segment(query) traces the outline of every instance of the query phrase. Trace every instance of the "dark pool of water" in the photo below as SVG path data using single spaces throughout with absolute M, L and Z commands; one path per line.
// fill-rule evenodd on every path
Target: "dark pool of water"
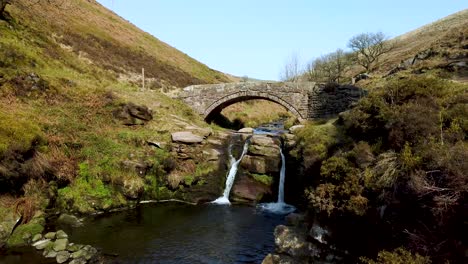
M 260 263 L 266 255 L 274 250 L 274 239 L 273 235 L 274 227 L 284 222 L 284 216 L 261 212 L 252 207 L 236 206 L 202 205 L 196 206 L 170 203 L 172 204 L 155 204 L 142 206 L 134 210 L 125 211 L 96 217 L 86 220 L 84 226 L 77 228 L 72 228 L 56 226 L 63 229 L 69 234 L 71 242 L 86 244 L 90 244 L 100 249 L 107 255 L 117 255 L 109 258 L 110 263 L 165 263 L 169 264 L 226 263 Z M 0 257 L 0 263 L 47 263 L 31 250 L 26 252 L 20 251 L 15 255 L 10 251 L 8 257 Z

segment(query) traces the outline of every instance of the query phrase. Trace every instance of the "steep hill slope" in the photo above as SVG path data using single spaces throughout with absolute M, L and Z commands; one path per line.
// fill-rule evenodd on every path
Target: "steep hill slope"
M 468 61 L 468 9 L 466 9 L 441 19 L 417 29 L 390 40 L 389 44 L 394 45 L 394 49 L 382 56 L 378 72 L 386 73 L 399 65 L 414 70 L 444 69 L 449 72 L 453 73 L 453 77 L 451 74 L 443 76 L 456 79 L 467 80 L 465 75 L 468 75 L 466 71 L 466 64 Z M 465 70 L 454 69 L 459 62 L 465 63 Z
M 187 106 L 166 96 L 162 91 L 192 84 L 230 81 L 229 77 L 211 69 L 137 28 L 95 2 L 87 0 L 58 1 L 66 4 L 55 6 L 43 1 L 31 5 L 30 1 L 18 0 L 8 7 L 9 17 L 6 21 L 0 20 L 0 211 L 7 207 L 22 214 L 24 224 L 33 216 L 36 209 L 57 208 L 82 213 L 87 213 L 130 205 L 139 199 L 185 198 L 184 188 L 167 190 L 168 176 L 172 171 L 173 185 L 184 184 L 185 190 L 196 184 L 195 188 L 207 190 L 208 180 L 198 181 L 205 175 L 215 175 L 216 165 L 209 166 L 200 159 L 194 158 L 184 163 L 177 162 L 171 147 L 171 132 L 191 130 L 205 137 L 209 134 L 216 134 Z M 146 90 L 141 90 L 139 74 L 143 66 L 148 77 Z M 19 240 L 9 240 L 9 244 L 25 243 L 19 230 Z M 5 238 L 0 227 L 0 248 Z M 9 215 L 1 213 L 0 226 L 4 217 Z M 212 189 L 220 187 L 214 183 Z
M 40 3 L 35 5 L 26 0 L 17 0 L 8 9 L 12 17 L 23 25 L 38 31 L 48 39 L 55 42 L 65 49 L 107 70 L 111 70 L 119 74 L 130 76 L 141 73 L 141 68 L 145 68 L 147 77 L 155 78 L 156 83 L 165 82 L 171 85 L 182 87 L 196 83 L 209 83 L 229 81 L 229 76 L 211 69 L 136 27 L 109 10 L 105 8 L 95 1 L 76 0 L 68 1 L 56 1 L 58 5 Z

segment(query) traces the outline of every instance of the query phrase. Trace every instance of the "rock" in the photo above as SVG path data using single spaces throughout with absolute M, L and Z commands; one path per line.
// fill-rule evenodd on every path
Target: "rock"
M 254 130 L 253 128 L 247 127 L 245 128 L 241 128 L 243 129 L 238 130 L 238 133 L 240 133 L 253 134 Z
M 71 243 L 67 246 L 67 250 L 71 252 L 74 252 L 78 251 L 84 247 L 84 245 L 79 244 L 75 244 Z
M 211 139 L 211 138 L 207 140 L 208 143 L 215 146 L 222 146 L 224 145 L 222 141 L 218 139 Z
M 123 181 L 122 188 L 123 193 L 127 198 L 132 199 L 136 199 L 140 197 L 143 194 L 144 190 L 144 184 L 143 179 L 142 179 L 138 177 L 130 177 L 132 178 L 127 178 Z
M 24 246 L 30 243 L 30 240 L 34 235 L 42 233 L 44 229 L 43 223 L 45 219 L 41 217 L 41 218 L 34 219 L 34 218 L 29 222 L 27 224 L 23 224 L 16 227 L 13 232 L 10 236 L 7 241 L 7 246 L 10 247 L 15 247 Z
M 63 214 L 60 215 L 57 221 L 59 222 L 57 223 L 68 225 L 73 227 L 77 227 L 82 226 L 82 223 L 76 216 L 63 213 Z
M 56 258 L 57 263 L 59 263 L 60 264 L 65 262 L 69 260 L 70 256 L 70 253 L 66 251 L 61 251 L 57 253 Z
M 84 258 L 76 258 L 78 259 L 73 259 L 73 260 L 68 263 L 70 264 L 86 264 L 87 262 L 88 261 Z
M 2 248 L 12 233 L 15 226 L 18 222 L 20 220 L 20 216 L 15 213 L 14 210 L 6 210 L 4 211 L 0 211 L 0 248 Z
M 148 141 L 145 142 L 150 146 L 157 147 L 155 148 L 163 149 L 165 148 L 167 144 L 163 142 L 160 142 L 148 140 Z
M 86 260 L 90 260 L 97 254 L 97 250 L 91 246 L 90 245 L 86 245 L 83 249 L 85 251 L 85 255 L 84 256 Z
M 27 241 L 31 240 L 32 234 L 30 233 L 24 233 L 22 236 L 23 241 Z
M 245 155 L 242 160 L 241 163 L 241 167 L 250 172 L 253 173 L 259 174 L 276 173 L 280 171 L 280 158 L 274 158 L 255 156 Z
M 291 134 L 294 134 L 298 132 L 299 130 L 304 128 L 304 125 L 296 125 L 291 127 L 290 126 L 289 130 Z
M 240 202 L 254 203 L 258 202 L 267 195 L 271 195 L 272 191 L 270 187 L 260 183 L 254 180 L 247 176 L 241 175 L 236 181 L 232 189 L 232 193 L 231 194 L 233 201 Z
M 281 143 L 278 138 L 275 138 L 264 135 L 253 135 L 250 140 L 250 144 L 253 145 L 270 147 L 273 146 L 277 146 L 279 147 Z
M 210 149 L 203 150 L 203 156 L 206 161 L 218 161 L 221 155 L 222 156 L 223 154 L 224 153 L 217 149 L 210 148 Z
M 52 240 L 56 238 L 56 232 L 50 232 L 46 233 L 44 237 L 47 239 L 51 239 Z
M 61 239 L 57 239 L 54 243 L 53 249 L 56 251 L 62 251 L 66 250 L 66 249 L 68 245 L 68 240 L 67 238 L 63 238 Z
M 305 232 L 303 230 L 292 227 L 288 227 L 283 225 L 278 225 L 275 229 L 274 233 L 275 237 L 276 252 L 282 254 L 286 254 L 295 258 L 299 258 L 320 257 L 320 250 L 312 243 L 307 241 L 307 237 Z
M 261 156 L 275 158 L 279 158 L 280 156 L 280 148 L 276 145 L 267 146 L 263 146 L 255 145 L 251 144 L 248 149 L 248 154 L 250 155 L 257 156 Z
M 202 136 L 204 139 L 212 135 L 212 130 L 208 128 L 203 128 L 195 126 L 186 126 L 184 129 L 188 130 L 193 133 L 197 135 Z
M 42 239 L 42 235 L 40 234 L 36 234 L 32 239 L 32 241 L 33 243 L 38 241 Z
M 57 239 L 69 238 L 68 237 L 68 235 L 62 230 L 60 230 L 56 232 L 56 235 Z
M 366 73 L 362 73 L 360 74 L 359 74 L 354 77 L 353 78 L 354 82 L 359 82 L 361 80 L 369 79 L 370 77 L 370 75 Z
M 251 137 L 250 142 L 248 154 L 250 155 L 257 156 L 261 156 L 270 157 L 274 158 L 279 159 L 280 155 L 280 147 L 281 143 L 278 138 L 273 138 L 268 136 L 262 135 L 255 135 Z
M 121 162 L 121 165 L 124 169 L 132 171 L 135 171 L 138 175 L 142 177 L 145 176 L 152 166 L 152 164 L 150 164 L 147 162 L 138 162 L 129 160 L 125 160 Z
M 194 144 L 203 142 L 203 137 L 196 135 L 191 132 L 187 131 L 182 131 L 184 132 L 178 132 L 172 133 L 171 138 L 172 136 L 172 141 L 175 142 L 186 144 Z
M 125 125 L 143 125 L 147 122 L 153 119 L 152 110 L 145 106 L 139 106 L 132 103 L 125 104 L 121 104 L 119 108 L 113 112 L 114 117 L 120 120 Z
M 323 244 L 327 244 L 328 243 L 327 240 L 329 238 L 329 234 L 330 235 L 328 230 L 316 224 L 314 224 L 310 230 L 309 232 L 309 236 L 313 238 L 317 241 Z
M 49 258 L 56 258 L 57 256 L 57 252 L 53 250 L 44 250 L 43 255 L 44 257 Z
M 262 264 L 302 264 L 305 262 L 300 262 L 295 260 L 289 256 L 285 255 L 272 254 L 268 254 L 262 262 Z
M 284 144 L 286 148 L 293 148 L 297 144 L 295 135 L 288 133 L 284 134 L 282 135 L 284 136 L 282 136 Z
M 42 239 L 44 240 L 40 240 L 32 244 L 32 246 L 36 248 L 37 250 L 41 250 L 47 247 L 48 245 L 52 243 L 50 239 Z
M 81 249 L 71 254 L 71 257 L 74 259 L 81 258 L 85 258 L 86 251 L 83 249 Z

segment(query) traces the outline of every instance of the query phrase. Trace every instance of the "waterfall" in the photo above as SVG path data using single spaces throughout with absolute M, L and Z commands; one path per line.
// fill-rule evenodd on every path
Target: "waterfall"
M 280 176 L 278 192 L 278 198 L 276 203 L 267 203 L 259 204 L 258 207 L 263 210 L 278 214 L 287 214 L 293 212 L 296 208 L 293 206 L 285 203 L 284 200 L 284 186 L 286 170 L 286 164 L 285 157 L 282 151 L 282 148 L 280 148 L 281 162 Z
M 241 155 L 239 159 L 237 160 L 233 157 L 232 152 L 232 143 L 229 147 L 229 152 L 231 164 L 231 167 L 229 171 L 228 175 L 226 179 L 225 190 L 224 188 L 223 196 L 220 197 L 211 203 L 220 204 L 230 204 L 229 197 L 230 192 L 233 185 L 238 168 L 238 166 L 248 149 L 249 143 L 249 139 L 247 139 L 244 144 L 243 150 Z
M 284 203 L 284 190 L 285 172 L 286 168 L 285 163 L 285 157 L 282 151 L 282 148 L 280 148 L 281 161 L 282 163 L 280 173 L 280 180 L 279 185 L 278 198 L 277 203 Z

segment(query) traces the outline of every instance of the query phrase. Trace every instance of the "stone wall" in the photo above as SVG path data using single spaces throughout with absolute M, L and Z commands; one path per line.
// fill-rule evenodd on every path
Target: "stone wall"
M 362 97 L 368 95 L 366 91 L 354 86 L 350 85 L 321 85 L 314 89 L 309 95 L 309 100 L 308 119 L 324 118 L 328 117 L 333 116 L 348 109 L 357 101 Z

